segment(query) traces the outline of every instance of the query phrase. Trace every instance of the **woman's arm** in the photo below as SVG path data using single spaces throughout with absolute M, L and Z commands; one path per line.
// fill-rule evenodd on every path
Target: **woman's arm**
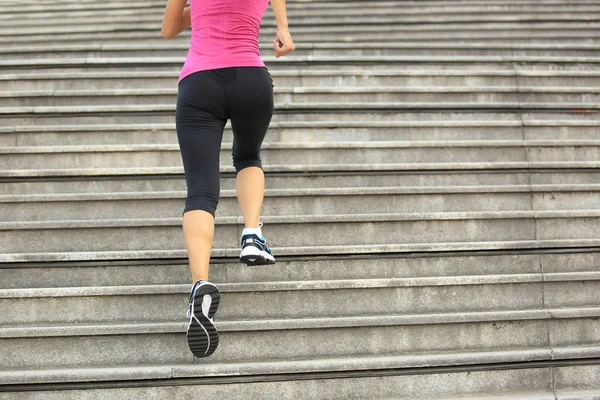
M 163 19 L 161 31 L 164 38 L 169 39 L 177 35 L 191 26 L 190 11 L 190 7 L 185 7 L 187 0 L 168 0 Z
M 274 47 L 277 59 L 278 58 L 285 55 L 295 50 L 295 45 L 289 32 L 285 0 L 270 0 L 271 5 L 274 12 L 277 24 L 277 31 L 276 38 L 274 42 Z

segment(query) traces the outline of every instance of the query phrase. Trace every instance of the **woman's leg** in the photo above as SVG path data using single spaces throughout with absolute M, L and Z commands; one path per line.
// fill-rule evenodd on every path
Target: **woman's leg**
M 222 84 L 214 80 L 213 72 L 201 72 L 189 76 L 180 82 L 176 116 L 177 134 L 183 162 L 188 191 L 183 218 L 183 229 L 185 244 L 188 253 L 191 273 L 193 281 L 208 280 L 209 264 L 214 232 L 214 217 L 219 199 L 220 184 L 219 175 L 219 161 L 221 142 L 226 119 Z
M 268 128 L 273 112 L 273 87 L 271 78 L 266 68 L 237 67 L 236 79 L 233 84 L 226 87 L 230 118 L 234 135 L 233 152 L 234 165 L 237 172 L 236 188 L 237 196 L 244 218 L 245 228 L 242 233 L 240 261 L 249 265 L 273 264 L 275 260 L 267 245 L 260 228 L 260 215 L 264 196 L 265 182 L 260 155 L 260 149 Z
M 273 96 L 273 85 L 269 72 L 264 68 L 243 68 L 237 68 L 237 76 L 234 84 L 228 87 L 227 95 L 234 137 L 233 155 L 234 165 L 237 171 L 236 188 L 237 196 L 244 219 L 246 228 L 258 228 L 261 210 L 264 196 L 265 182 L 260 155 L 260 149 L 273 114 L 274 103 Z
M 261 168 L 252 166 L 244 169 L 237 174 L 236 183 L 236 189 L 237 197 L 244 219 L 246 228 L 259 228 L 260 216 L 264 195 L 265 184 L 264 173 Z
M 215 351 L 219 343 L 219 333 L 213 321 L 220 302 L 220 293 L 216 286 L 208 281 L 210 256 L 214 234 L 214 215 L 219 201 L 219 160 L 221 141 L 226 120 L 222 84 L 215 81 L 213 72 L 200 72 L 186 77 L 180 82 L 177 102 L 176 121 L 177 134 L 183 162 L 187 186 L 187 195 L 183 218 L 183 228 L 185 243 L 188 252 L 190 268 L 194 284 L 190 290 L 188 317 L 187 339 L 190 350 L 196 357 L 208 357 Z
M 185 243 L 188 254 L 191 274 L 193 283 L 199 280 L 208 280 L 209 264 L 212 245 L 214 234 L 214 216 L 203 210 L 192 210 L 185 213 L 183 219 L 183 230 Z

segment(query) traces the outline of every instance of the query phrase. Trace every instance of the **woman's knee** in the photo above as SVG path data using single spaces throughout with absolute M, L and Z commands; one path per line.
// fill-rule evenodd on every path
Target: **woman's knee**
M 190 195 L 186 198 L 185 207 L 183 213 L 184 214 L 189 211 L 196 210 L 202 210 L 210 213 L 214 218 L 219 201 L 219 197 L 209 193 L 197 193 L 199 194 Z
M 262 169 L 262 164 L 260 159 L 253 159 L 251 160 L 243 160 L 235 161 L 234 159 L 234 165 L 236 172 L 236 174 L 245 169 L 251 167 L 256 167 Z

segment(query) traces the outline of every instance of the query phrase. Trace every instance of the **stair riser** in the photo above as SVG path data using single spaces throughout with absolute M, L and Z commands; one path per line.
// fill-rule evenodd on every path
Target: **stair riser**
M 382 258 L 353 259 L 343 258 L 314 259 L 310 261 L 279 261 L 274 265 L 257 268 L 246 267 L 235 260 L 225 264 L 218 260 L 211 261 L 210 280 L 216 283 L 331 280 L 342 279 L 371 279 L 482 275 L 537 274 L 541 269 L 547 273 L 595 272 L 600 261 L 600 253 L 565 253 L 563 254 L 512 254 L 492 256 L 477 256 Z M 187 262 L 182 261 L 178 264 L 154 264 L 150 260 L 149 264 L 107 263 L 75 265 L 71 264 L 56 266 L 24 267 L 4 269 L 0 288 L 86 287 L 93 281 L 94 286 L 102 286 L 172 284 L 190 284 L 191 278 Z M 574 297 L 564 303 L 565 293 L 562 302 L 554 301 L 554 305 L 569 304 L 585 304 L 590 299 L 582 301 Z M 564 287 L 566 283 L 557 283 L 555 294 L 560 294 L 560 287 Z M 573 287 L 579 290 L 582 283 L 573 283 Z M 369 268 L 364 268 L 365 263 L 369 263 Z
M 352 17 L 336 16 L 332 18 L 322 17 L 294 18 L 294 34 L 300 36 L 304 33 L 316 33 L 319 29 L 328 35 L 356 34 L 360 32 L 374 32 L 382 37 L 385 32 L 380 25 L 389 26 L 390 33 L 407 33 L 421 37 L 433 30 L 439 34 L 433 38 L 444 37 L 445 30 L 456 34 L 457 27 L 467 24 L 473 30 L 486 33 L 493 33 L 495 38 L 533 32 L 559 35 L 563 37 L 567 34 L 560 34 L 560 28 L 569 31 L 593 30 L 598 27 L 597 21 L 600 13 L 565 13 L 540 15 L 538 11 L 509 16 L 481 14 L 473 15 L 429 16 L 364 16 Z M 101 32 L 124 31 L 147 32 L 149 37 L 157 37 L 160 33 L 160 13 L 157 17 L 142 19 L 119 21 L 113 18 L 103 21 L 87 19 L 83 23 L 64 18 L 53 23 L 40 23 L 28 26 L 19 21 L 14 22 L 0 31 L 0 36 L 8 37 L 22 35 L 44 35 Z M 261 32 L 263 36 L 273 35 L 276 28 L 274 18 L 265 18 L 261 25 Z M 529 26 L 524 26 L 522 20 L 527 18 L 538 20 Z M 423 27 L 424 33 L 415 32 L 414 26 L 418 24 Z
M 416 169 L 420 163 L 437 163 L 494 162 L 499 163 L 531 161 L 536 162 L 597 161 L 600 157 L 600 147 L 589 146 L 573 147 L 562 146 L 554 148 L 550 147 L 524 147 L 451 148 L 401 148 L 311 149 L 262 149 L 261 154 L 263 167 L 282 165 L 330 165 L 365 164 L 378 165 L 408 163 L 414 163 Z M 165 151 L 65 153 L 40 153 L 6 154 L 2 155 L 7 169 L 19 170 L 52 168 L 54 169 L 103 168 L 182 167 L 180 150 Z M 232 166 L 231 150 L 221 150 L 221 166 Z
M 375 5 L 367 10 L 357 9 L 355 2 L 345 9 L 339 8 L 299 8 L 289 7 L 290 11 L 299 23 L 306 23 L 313 19 L 328 19 L 334 22 L 354 19 L 402 17 L 412 20 L 417 18 L 430 19 L 469 17 L 475 20 L 482 18 L 510 18 L 516 15 L 537 16 L 556 16 L 569 15 L 575 18 L 589 14 L 600 13 L 600 8 L 594 4 L 579 4 L 574 8 L 558 5 L 539 7 L 528 5 L 515 5 L 507 7 L 492 6 L 486 10 L 476 7 L 435 8 L 426 6 L 422 8 L 413 7 L 399 7 L 389 3 L 385 5 Z M 68 17 L 68 25 L 81 26 L 88 24 L 94 24 L 130 22 L 160 22 L 162 14 L 162 9 L 158 7 L 142 9 L 117 9 L 107 7 L 98 11 L 87 10 L 83 11 L 72 9 L 61 11 L 36 9 L 30 12 L 28 20 L 15 19 L 12 12 L 23 10 L 4 9 L 6 13 L 1 20 L 9 26 L 19 27 L 26 26 L 36 27 L 58 25 Z M 269 8 L 263 17 L 263 28 L 271 27 L 274 15 Z
M 350 259 L 344 258 L 313 259 L 309 261 L 279 261 L 274 265 L 257 268 L 247 267 L 234 260 L 229 263 L 217 260 L 210 263 L 210 281 L 216 283 L 329 280 L 342 279 L 374 279 L 443 276 L 458 276 L 500 274 L 539 274 L 541 264 L 546 271 L 563 272 L 594 271 L 596 263 L 600 260 L 600 253 L 567 254 L 546 256 L 533 254 L 486 256 L 423 257 Z M 66 264 L 58 266 L 35 266 L 8 268 L 3 271 L 3 279 L 0 283 L 0 288 L 13 288 L 86 287 L 93 281 L 95 286 L 189 284 L 191 280 L 187 260 L 176 264 L 156 264 L 151 262 L 145 263 L 100 263 L 95 265 L 85 264 Z M 366 262 L 370 268 L 364 268 Z
M 223 292 L 217 321 L 258 319 L 305 318 L 328 318 L 363 315 L 400 315 L 426 313 L 541 309 L 543 298 L 541 283 L 523 283 L 519 284 L 502 284 L 356 289 L 248 292 Z M 188 293 L 171 294 L 38 298 L 0 299 L 3 309 L 7 310 L 2 317 L 1 325 L 20 325 L 52 323 L 115 323 L 131 321 L 184 321 L 188 305 Z M 579 287 L 584 288 L 577 300 L 582 301 L 587 294 L 587 304 L 593 301 L 593 289 L 600 287 L 597 282 L 587 282 L 587 287 L 577 281 L 577 285 L 555 284 L 557 289 Z M 572 303 L 576 302 L 559 295 L 553 303 Z
M 499 193 L 459 194 L 411 195 L 366 195 L 324 196 L 267 197 L 261 211 L 261 215 L 266 216 L 349 214 L 362 214 L 368 211 L 375 211 L 379 213 L 410 212 L 484 211 L 510 211 L 531 209 L 531 195 L 527 193 Z M 185 192 L 181 197 L 173 199 L 75 201 L 0 203 L 0 221 L 40 221 L 61 220 L 67 218 L 77 220 L 123 218 L 177 218 L 181 216 L 185 201 Z M 561 204 L 573 204 L 583 208 L 592 206 L 600 193 L 591 192 L 580 195 L 560 195 L 560 201 L 556 201 L 553 194 L 548 194 L 547 198 L 542 199 L 542 204 L 549 203 L 555 208 L 559 208 Z M 221 197 L 218 208 L 217 216 L 237 216 L 242 215 L 236 199 L 232 197 Z
M 377 42 L 386 44 L 445 43 L 450 43 L 454 45 L 488 44 L 492 46 L 514 44 L 517 49 L 524 45 L 566 45 L 565 50 L 569 50 L 568 45 L 575 43 L 579 45 L 600 45 L 600 37 L 594 29 L 580 29 L 566 28 L 563 33 L 556 30 L 534 30 L 526 31 L 519 27 L 509 30 L 490 29 L 483 31 L 466 31 L 461 28 L 441 30 L 421 28 L 421 31 L 392 31 L 388 33 L 373 31 L 362 32 L 360 26 L 351 31 L 326 33 L 339 43 L 351 43 L 364 44 Z M 118 32 L 74 33 L 64 33 L 60 32 L 50 35 L 0 35 L 0 45 L 6 49 L 38 45 L 42 39 L 50 46 L 73 45 L 104 46 L 139 43 L 141 48 L 147 44 L 165 44 L 165 40 L 157 33 L 158 29 L 149 31 Z M 297 44 L 312 43 L 321 43 L 317 40 L 323 38 L 316 32 L 304 31 L 295 27 L 292 29 L 293 37 Z M 268 52 L 276 32 L 271 29 L 265 29 L 260 38 L 260 45 Z M 189 35 L 182 34 L 170 43 L 189 43 Z
M 317 104 L 308 108 L 301 103 L 297 109 L 292 106 L 276 106 L 272 121 L 330 121 L 334 120 L 347 121 L 377 121 L 430 120 L 439 114 L 439 105 L 435 103 L 418 105 L 408 103 L 408 107 L 399 102 L 395 107 L 383 109 L 372 103 L 363 103 L 363 108 L 355 109 L 348 109 L 338 103 L 331 103 L 325 108 Z M 121 110 L 101 113 L 93 112 L 63 112 L 41 113 L 23 112 L 4 114 L 1 120 L 4 126 L 28 126 L 37 125 L 42 126 L 89 125 L 98 124 L 102 125 L 125 124 L 173 124 L 175 120 L 175 103 L 170 104 L 166 103 L 158 105 L 162 111 L 128 112 Z M 480 120 L 484 118 L 492 118 L 501 113 L 508 113 L 512 111 L 499 103 L 491 104 L 488 109 L 478 112 L 478 103 L 470 103 L 466 105 L 454 105 L 459 112 L 453 112 L 452 103 L 448 103 L 448 109 L 444 115 L 451 115 L 457 120 Z M 600 113 L 591 112 L 587 113 L 579 112 L 574 113 L 572 107 L 578 110 L 584 106 L 580 103 L 552 104 L 548 103 L 548 109 L 536 112 L 540 115 L 545 115 L 554 107 L 569 107 L 563 110 L 553 111 L 554 118 L 587 121 L 597 121 Z M 538 119 L 529 117 L 533 111 L 526 110 L 523 114 L 523 118 Z M 514 102 L 511 107 L 517 107 L 518 103 Z M 425 115 L 431 111 L 431 116 Z M 512 118 L 516 114 L 509 114 Z M 435 111 L 432 107 L 438 107 Z
M 285 224 L 269 224 L 266 232 L 272 247 L 332 246 L 363 245 L 409 243 L 440 243 L 535 240 L 535 222 L 530 219 L 492 219 L 490 220 L 467 220 L 384 222 L 356 222 Z M 178 224 L 165 226 L 96 228 L 88 227 L 65 229 L 45 229 L 11 230 L 3 232 L 4 239 L 1 250 L 5 253 L 21 253 L 144 250 L 178 250 L 184 248 L 181 228 Z M 558 238 L 565 239 L 596 238 L 593 225 L 598 223 L 599 218 L 576 218 L 572 220 L 562 218 L 548 221 L 538 220 L 537 239 Z M 213 244 L 215 249 L 237 248 L 242 224 L 218 226 Z
M 361 398 L 394 398 L 429 399 L 447 397 L 449 394 L 468 397 L 477 400 L 480 393 L 495 393 L 495 399 L 516 400 L 516 397 L 506 398 L 499 396 L 513 394 L 520 391 L 524 393 L 536 393 L 533 397 L 518 396 L 522 400 L 556 400 L 552 391 L 552 378 L 553 370 L 549 368 L 503 370 L 402 376 L 393 376 L 334 379 L 306 380 L 218 385 L 186 386 L 168 386 L 102 389 L 66 390 L 0 393 L 1 400 L 96 400 L 100 399 L 113 400 L 127 399 L 134 400 L 146 400 L 153 397 L 162 399 L 195 398 L 201 390 L 203 397 L 213 398 L 270 400 L 274 398 L 308 398 L 318 400 Z M 565 384 L 578 379 L 575 375 L 584 369 L 580 367 L 558 368 L 562 376 L 568 376 L 569 380 L 564 379 Z M 592 371 L 595 366 L 587 366 L 585 371 Z M 487 396 L 480 399 L 486 400 Z
M 522 140 L 525 128 L 525 135 L 537 138 L 556 139 L 563 136 L 556 134 L 552 137 L 553 132 L 559 131 L 563 135 L 567 134 L 573 138 L 599 139 L 598 127 L 580 127 L 545 129 L 530 129 L 516 126 L 502 127 L 452 127 L 446 128 L 433 126 L 408 128 L 402 127 L 384 127 L 296 128 L 270 128 L 266 136 L 266 142 L 317 142 L 340 141 L 393 141 L 416 140 L 483 140 L 487 139 Z M 163 143 L 178 144 L 176 129 L 133 130 L 97 131 L 76 131 L 28 133 L 0 133 L 0 146 L 40 146 L 126 144 Z M 229 143 L 233 141 L 232 129 L 228 127 L 224 130 L 223 143 Z M 534 136 L 538 131 L 542 132 Z
M 458 148 L 384 148 L 324 149 L 261 149 L 261 158 L 263 166 L 276 165 L 317 165 L 360 164 L 427 163 L 473 162 L 521 162 L 527 160 L 527 152 L 530 156 L 530 161 L 597 161 L 599 150 L 594 147 L 561 147 L 557 150 L 552 148 L 527 148 L 514 147 Z M 154 167 L 182 167 L 181 151 L 177 150 L 152 151 L 47 153 L 2 154 L 5 169 L 31 169 L 114 168 Z M 220 156 L 222 166 L 232 166 L 231 150 L 223 149 Z
M 521 127 L 517 126 L 479 127 L 433 127 L 346 127 L 334 128 L 270 128 L 266 136 L 266 142 L 312 142 L 361 141 L 370 142 L 374 141 L 469 140 L 562 140 L 600 140 L 599 126 L 575 126 Z M 51 146 L 132 144 L 161 143 L 178 144 L 176 130 L 160 129 L 150 130 L 78 131 L 27 133 L 0 133 L 0 146 Z M 233 139 L 231 128 L 226 128 L 223 137 L 223 143 L 231 143 Z
M 598 55 L 599 49 L 530 49 L 474 48 L 464 47 L 466 48 L 431 48 L 424 44 L 423 49 L 401 48 L 379 48 L 371 49 L 367 48 L 345 49 L 315 49 L 299 47 L 294 53 L 295 56 L 317 56 L 321 57 L 334 56 L 459 56 L 544 56 L 571 57 L 594 57 Z M 87 50 L 66 50 L 46 51 L 42 50 L 26 52 L 22 51 L 0 53 L 4 60 L 37 60 L 57 57 L 66 58 L 73 58 L 132 57 L 185 57 L 188 49 L 179 46 L 172 49 L 151 49 L 97 50 L 93 49 Z M 274 56 L 276 52 L 271 48 L 261 48 L 261 56 Z
M 369 186 L 373 187 L 436 186 L 459 185 L 463 186 L 494 185 L 528 185 L 529 181 L 524 174 L 514 172 L 504 171 L 499 174 L 492 173 L 454 174 L 452 172 L 432 174 L 428 176 L 417 173 L 369 175 L 357 174 L 353 176 L 320 174 L 304 176 L 280 176 L 266 175 L 267 188 L 289 189 L 301 187 L 310 188 L 361 187 Z M 0 184 L 3 193 L 15 195 L 24 194 L 89 193 L 157 191 L 186 191 L 184 177 L 162 178 L 141 177 L 136 180 L 124 179 L 83 179 L 79 181 L 59 180 L 5 183 Z M 539 173 L 532 175 L 532 183 L 536 185 L 551 184 L 597 184 L 598 174 L 591 172 L 574 173 L 570 172 Z M 221 176 L 221 190 L 235 190 L 235 180 L 230 176 Z M 562 204 L 561 197 L 569 194 L 552 192 L 558 202 L 551 203 L 552 197 L 547 198 L 547 204 Z M 542 209 L 543 199 L 539 199 L 537 205 Z M 588 196 L 580 192 L 578 196 Z
M 410 212 L 510 211 L 521 210 L 577 210 L 594 209 L 599 192 L 545 192 L 543 193 L 497 193 L 463 194 L 457 193 L 418 195 L 361 195 L 329 196 L 267 197 L 260 212 L 264 216 L 309 215 L 350 214 L 361 214 L 369 210 L 375 210 L 379 213 Z M 185 193 L 179 198 L 169 199 L 76 201 L 9 203 L 0 203 L 0 213 L 3 221 L 59 221 L 67 217 L 74 220 L 132 218 L 177 218 L 181 216 L 185 201 Z M 236 199 L 231 197 L 221 197 L 216 215 L 223 216 L 240 216 L 241 212 Z
M 279 93 L 276 88 L 274 99 L 276 104 L 289 103 L 354 103 L 383 102 L 414 103 L 509 103 L 519 102 L 542 103 L 593 103 L 600 100 L 600 95 L 592 93 L 519 93 L 515 91 L 503 92 L 493 92 L 493 91 L 465 93 L 444 93 L 443 90 L 433 93 L 415 91 L 405 93 L 401 92 L 343 93 Z M 176 104 L 177 98 L 174 90 L 173 94 L 167 95 L 160 94 L 104 96 L 24 97 L 0 98 L 0 107 L 36 107 L 41 106 L 50 107 L 54 106 L 115 105 Z M 427 104 L 422 105 L 427 108 Z
M 305 16 L 301 14 L 294 18 L 297 27 L 313 28 L 317 26 L 348 26 L 357 25 L 361 26 L 368 25 L 372 27 L 379 23 L 393 25 L 406 24 L 457 24 L 466 22 L 481 25 L 487 22 L 499 24 L 505 23 L 514 24 L 526 20 L 534 19 L 539 23 L 546 23 L 557 22 L 562 24 L 577 23 L 584 25 L 595 24 L 600 13 L 595 10 L 572 12 L 564 7 L 562 12 L 542 12 L 536 9 L 514 13 L 460 12 L 450 14 L 404 13 L 398 11 L 384 15 L 347 15 L 340 11 L 324 14 Z M 46 19 L 33 24 L 25 19 L 17 19 L 6 22 L 6 28 L 1 32 L 12 34 L 8 28 L 13 28 L 14 32 L 24 31 L 29 33 L 42 29 L 60 31 L 61 22 L 67 30 L 86 28 L 108 28 L 106 27 L 121 28 L 128 26 L 133 30 L 146 30 L 160 24 L 161 15 L 159 11 L 154 16 L 140 16 L 136 18 L 108 16 L 106 17 L 98 16 L 90 18 Z M 275 28 L 276 24 L 274 18 L 265 17 L 261 24 L 261 28 Z
M 547 273 L 595 272 L 600 261 L 600 253 L 567 253 L 563 254 L 512 254 L 492 256 L 415 257 L 397 258 L 339 259 L 331 258 L 324 260 L 314 259 L 310 261 L 278 261 L 275 265 L 256 268 L 246 267 L 235 260 L 225 264 L 218 260 L 211 261 L 210 280 L 216 283 L 331 280 L 342 279 L 371 279 L 483 275 L 538 274 L 541 269 Z M 84 265 L 68 264 L 57 266 L 22 267 L 4 270 L 0 288 L 86 287 L 93 281 L 94 286 L 189 284 L 191 279 L 187 262 L 176 264 L 100 263 L 96 265 Z M 557 289 L 550 293 L 549 285 L 547 295 L 557 297 L 552 303 L 557 306 L 588 304 L 585 293 L 580 297 L 569 297 L 570 293 L 561 294 L 561 288 L 567 285 L 579 291 L 584 283 L 554 283 Z M 369 268 L 364 268 L 365 263 L 369 263 Z
M 388 87 L 392 86 L 403 87 L 413 87 L 448 86 L 456 87 L 485 86 L 515 86 L 518 78 L 519 86 L 578 87 L 600 87 L 600 76 L 584 77 L 556 77 L 494 76 L 416 76 L 412 77 L 402 76 L 371 76 L 361 75 L 349 76 L 337 75 L 332 71 L 331 75 L 298 77 L 286 76 L 272 76 L 276 87 L 298 87 L 302 86 L 313 87 L 325 86 L 332 87 L 350 87 L 371 86 Z M 0 91 L 51 90 L 96 90 L 109 88 L 116 89 L 133 89 L 138 88 L 154 89 L 159 88 L 168 89 L 177 87 L 178 73 L 168 77 L 163 76 L 139 78 L 132 76 L 113 78 L 63 79 L 28 79 L 25 74 L 17 80 L 0 80 Z
M 358 70 L 381 71 L 395 70 L 400 71 L 437 71 L 441 70 L 484 71 L 496 71 L 500 70 L 514 73 L 516 67 L 528 71 L 542 71 L 567 70 L 592 71 L 596 73 L 598 69 L 596 58 L 591 58 L 586 61 L 569 58 L 552 58 L 536 60 L 523 60 L 515 64 L 514 60 L 509 57 L 505 59 L 498 59 L 486 57 L 471 57 L 467 59 L 452 59 L 448 57 L 442 60 L 425 56 L 402 58 L 366 57 L 362 59 L 354 59 L 354 57 L 345 57 L 339 60 L 328 57 L 316 57 L 308 62 L 301 58 L 289 58 L 276 61 L 269 58 L 264 61 L 270 72 L 283 71 L 296 71 L 306 68 L 309 63 L 314 70 L 325 71 L 354 71 Z M 2 74 L 21 74 L 27 72 L 54 74 L 59 73 L 96 73 L 100 72 L 127 73 L 134 76 L 137 71 L 152 72 L 166 72 L 178 74 L 181 69 L 183 58 L 179 61 L 170 58 L 158 60 L 160 62 L 151 62 L 140 59 L 136 61 L 125 60 L 120 63 L 94 62 L 90 60 L 85 63 L 75 61 L 58 67 L 53 59 L 48 61 L 34 60 L 26 64 L 6 65 L 2 67 Z M 171 87 L 175 87 L 177 82 L 175 78 Z
M 554 378 L 556 382 L 556 388 L 558 392 L 572 390 L 587 390 L 591 391 L 600 389 L 600 382 L 597 377 L 600 376 L 600 366 L 596 365 L 590 365 L 588 366 L 581 366 L 566 368 L 555 368 L 554 374 Z M 598 393 L 594 394 L 589 392 L 587 394 L 589 399 L 596 400 Z M 574 400 L 578 397 L 564 397 L 562 396 L 558 399 L 570 400 Z
M 276 91 L 274 98 L 276 104 L 293 102 L 297 103 L 326 102 L 331 103 L 354 102 L 473 102 L 517 102 L 520 96 L 517 92 L 498 93 L 427 93 L 423 92 L 407 93 L 398 92 L 394 93 L 375 92 L 371 93 L 320 93 L 302 94 L 280 93 Z M 136 105 L 159 104 L 176 104 L 177 97 L 174 90 L 173 94 L 165 95 L 158 94 L 140 95 L 98 96 L 66 97 L 26 97 L 0 98 L 0 107 L 63 106 L 104 105 Z M 593 96 L 593 94 L 576 94 L 568 95 L 548 94 L 548 101 L 560 101 L 571 102 L 582 101 L 587 96 Z
M 450 172 L 426 174 L 415 172 L 400 173 L 394 172 L 385 172 L 374 175 L 366 175 L 359 172 L 351 174 L 313 174 L 285 175 L 266 174 L 266 187 L 270 189 L 369 187 L 444 186 L 461 185 L 529 185 L 529 177 L 523 173 L 512 171 L 503 171 L 499 173 L 454 173 Z M 148 175 L 141 175 L 137 177 L 79 178 L 75 180 L 57 179 L 26 181 L 0 182 L 0 192 L 8 194 L 83 193 L 170 191 L 186 191 L 185 179 L 182 174 L 170 177 L 155 177 Z M 573 173 L 566 173 L 533 174 L 534 183 L 545 183 L 574 184 L 597 183 L 600 174 L 591 172 Z M 221 176 L 221 190 L 235 190 L 235 179 L 230 174 Z
M 465 324 L 375 327 L 238 332 L 222 332 L 218 349 L 210 358 L 201 362 L 207 365 L 220 362 L 231 362 L 303 359 L 318 357 L 348 357 L 368 354 L 372 356 L 381 355 L 431 353 L 435 352 L 483 350 L 504 350 L 508 348 L 547 348 L 548 328 L 546 321 L 520 321 Z M 0 353 L 8 368 L 55 367 L 67 364 L 71 366 L 151 364 L 164 363 L 191 363 L 193 357 L 188 349 L 184 333 L 30 339 L 1 339 L 7 344 L 0 347 Z M 570 324 L 575 330 L 582 323 L 576 320 Z
M 3 117 L 1 121 L 8 126 L 23 126 L 42 125 L 46 126 L 55 125 L 59 126 L 68 125 L 91 125 L 98 124 L 102 125 L 123 124 L 175 124 L 175 103 L 172 104 L 173 111 L 138 113 L 120 113 L 116 112 L 99 114 L 80 113 L 44 114 L 23 114 Z M 276 108 L 272 121 L 284 120 L 303 121 L 329 121 L 334 120 L 357 121 L 398 121 L 398 118 L 409 118 L 411 114 L 400 110 L 390 110 L 383 112 L 376 110 L 368 111 L 358 110 L 354 111 L 346 110 L 301 110 L 285 110 Z M 474 115 L 466 112 L 465 115 Z
M 545 349 L 549 346 L 561 346 L 561 342 L 552 340 L 553 336 L 563 330 L 571 331 L 570 339 L 582 345 L 594 344 L 597 338 L 591 330 L 598 329 L 598 322 L 591 319 L 573 319 L 571 320 L 545 321 L 541 320 L 429 325 L 288 330 L 275 331 L 221 332 L 220 346 L 213 356 L 202 362 L 208 365 L 221 362 L 242 362 L 250 359 L 260 361 L 299 359 L 312 357 L 371 356 L 401 354 L 471 351 L 475 349 L 486 351 L 513 349 Z M 0 353 L 7 364 L 6 368 L 57 367 L 67 364 L 73 366 L 150 364 L 165 363 L 190 363 L 193 359 L 187 347 L 184 333 L 149 334 L 134 335 L 61 337 L 37 339 L 1 339 L 7 345 L 0 347 Z M 390 336 L 398 340 L 389 340 Z

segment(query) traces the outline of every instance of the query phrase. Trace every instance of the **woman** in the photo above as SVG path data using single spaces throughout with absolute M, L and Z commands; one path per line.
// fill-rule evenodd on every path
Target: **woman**
M 190 349 L 196 357 L 207 357 L 216 350 L 219 340 L 218 333 L 213 323 L 220 299 L 218 288 L 208 281 L 209 262 L 214 232 L 214 217 L 219 197 L 219 156 L 223 130 L 227 120 L 231 120 L 234 137 L 233 158 L 236 171 L 236 191 L 246 226 L 242 233 L 240 261 L 250 265 L 273 264 L 275 260 L 262 234 L 259 222 L 264 193 L 264 177 L 260 157 L 260 149 L 273 113 L 273 87 L 271 78 L 259 54 L 258 34 L 261 20 L 268 6 L 269 0 L 190 0 L 190 7 L 185 7 L 186 0 L 168 0 L 162 24 L 162 34 L 168 40 L 191 26 L 192 31 L 190 48 L 179 78 L 176 114 L 176 126 L 188 190 L 183 217 L 183 228 L 185 243 L 188 252 L 193 284 L 190 296 L 189 320 L 187 338 Z M 277 32 L 274 44 L 276 58 L 285 55 L 296 49 L 288 29 L 285 0 L 270 0 L 277 21 Z

